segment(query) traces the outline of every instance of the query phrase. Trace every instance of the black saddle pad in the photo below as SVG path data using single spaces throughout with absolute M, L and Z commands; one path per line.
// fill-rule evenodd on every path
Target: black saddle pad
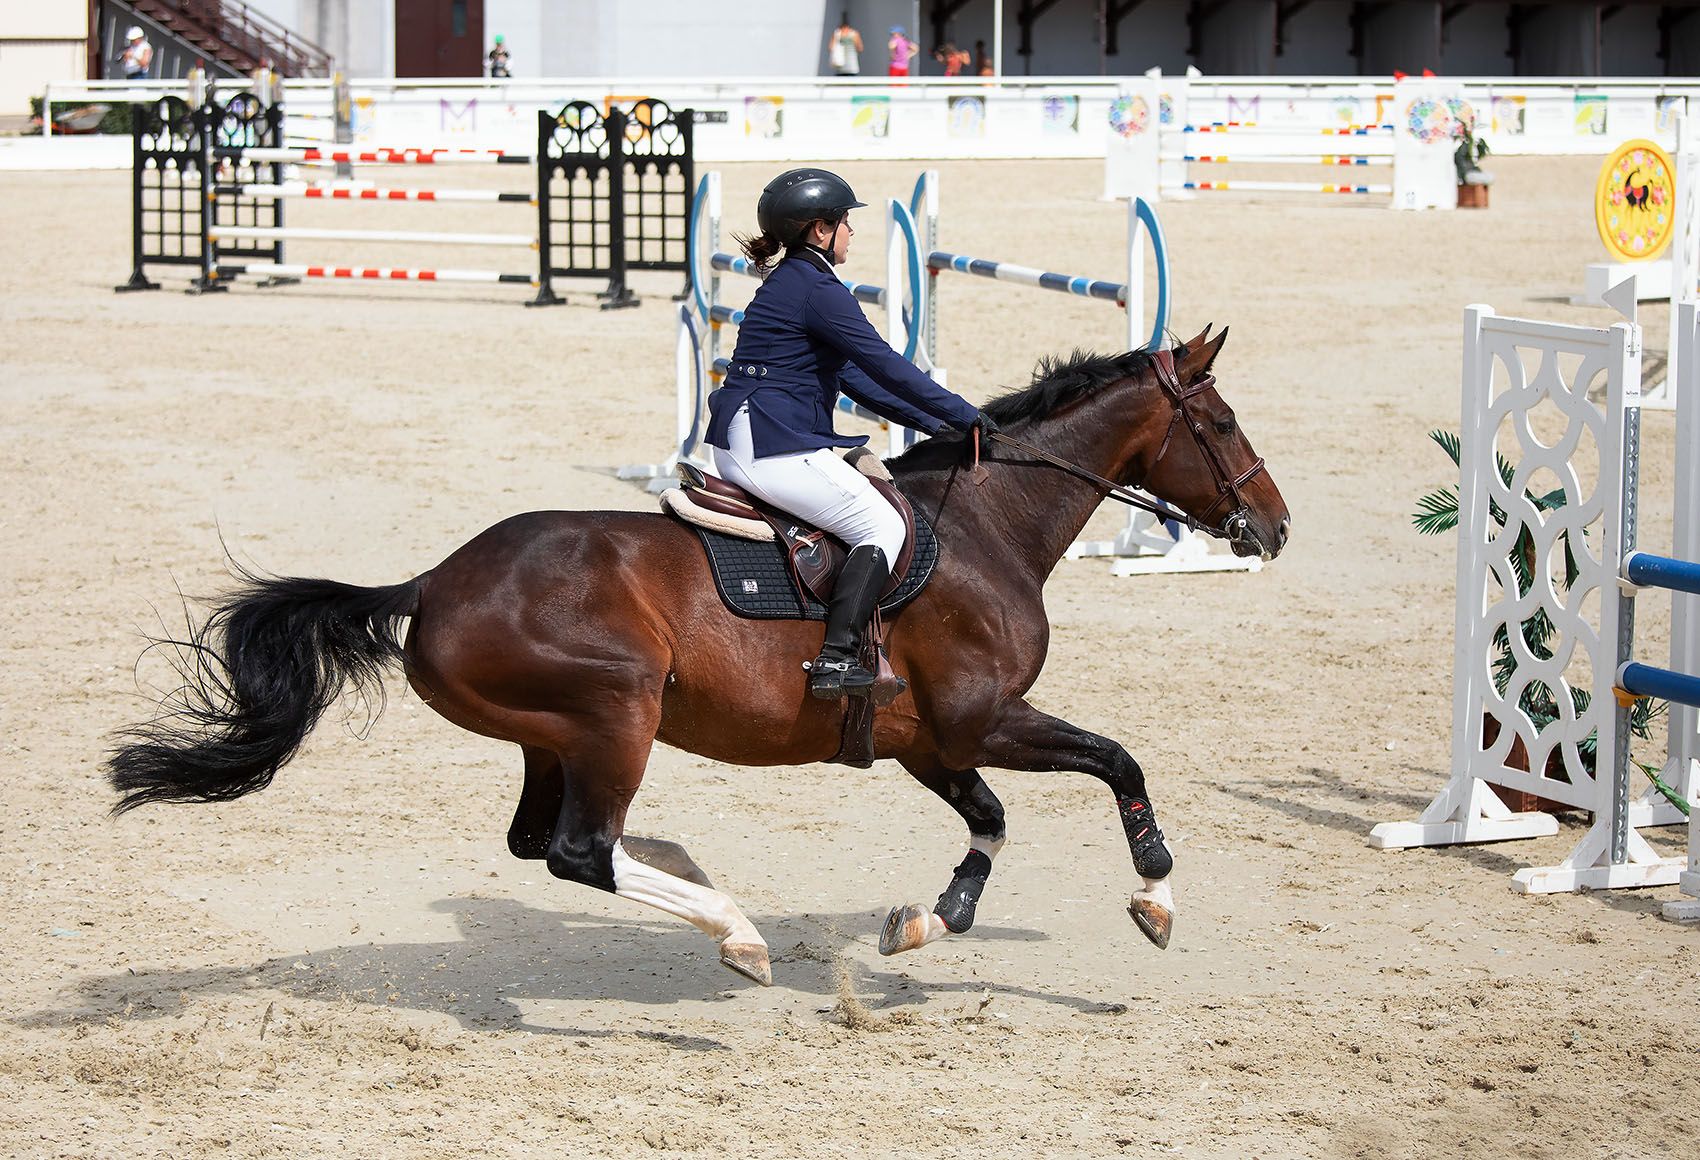
M 718 590 L 728 608 L 741 617 L 756 619 L 799 619 L 825 621 L 827 608 L 808 594 L 799 592 L 780 543 L 750 541 L 693 525 L 705 547 Z M 879 603 L 883 614 L 893 614 L 913 599 L 930 579 L 939 555 L 937 539 L 929 523 L 918 509 L 915 513 L 916 544 L 909 571 L 897 588 Z

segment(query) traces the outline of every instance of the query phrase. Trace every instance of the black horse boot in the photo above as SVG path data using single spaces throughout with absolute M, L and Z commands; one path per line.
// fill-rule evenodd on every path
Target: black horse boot
M 890 578 L 890 569 L 883 551 L 875 545 L 861 545 L 850 552 L 840 573 L 828 609 L 825 638 L 821 653 L 810 666 L 809 692 L 818 699 L 835 700 L 848 696 L 867 696 L 877 676 L 858 662 L 860 635 L 873 613 L 878 597 Z

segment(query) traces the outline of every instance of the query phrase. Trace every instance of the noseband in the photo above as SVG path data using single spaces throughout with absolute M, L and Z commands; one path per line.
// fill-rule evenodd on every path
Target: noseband
M 1151 361 L 1159 387 L 1173 405 L 1173 414 L 1158 452 L 1146 469 L 1147 479 L 1154 473 L 1169 449 L 1177 427 L 1185 427 L 1192 435 L 1211 470 L 1218 494 L 1216 499 L 1197 520 L 1205 528 L 1216 529 L 1231 542 L 1240 542 L 1250 536 L 1249 508 L 1241 494 L 1241 489 L 1259 474 L 1267 471 L 1262 456 L 1237 477 L 1229 473 L 1217 450 L 1207 438 L 1204 423 L 1188 408 L 1191 401 L 1214 386 L 1214 376 L 1206 374 L 1184 389 L 1178 380 L 1171 351 L 1164 349 L 1153 353 Z M 1223 504 L 1230 502 L 1232 506 L 1219 524 L 1212 522 L 1212 517 Z

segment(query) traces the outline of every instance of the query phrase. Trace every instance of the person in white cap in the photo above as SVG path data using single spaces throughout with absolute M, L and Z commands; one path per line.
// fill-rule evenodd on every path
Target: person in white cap
M 130 26 L 126 35 L 127 42 L 122 55 L 122 68 L 126 80 L 149 79 L 153 55 L 153 49 L 139 26 Z

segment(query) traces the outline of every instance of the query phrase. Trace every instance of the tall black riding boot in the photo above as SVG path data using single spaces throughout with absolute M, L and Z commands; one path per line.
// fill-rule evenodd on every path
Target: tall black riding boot
M 863 545 L 851 551 L 840 573 L 828 610 L 824 645 L 821 654 L 810 666 L 809 692 L 816 698 L 832 700 L 847 696 L 867 696 L 877 675 L 861 666 L 857 657 L 860 637 L 875 608 L 878 597 L 890 578 L 890 569 L 883 551 L 875 545 Z

